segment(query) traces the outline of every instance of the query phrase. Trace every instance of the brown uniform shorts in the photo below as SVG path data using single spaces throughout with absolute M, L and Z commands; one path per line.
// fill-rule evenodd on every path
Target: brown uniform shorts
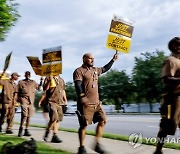
M 50 102 L 49 105 L 49 113 L 50 121 L 62 121 L 63 119 L 63 115 L 64 117 L 63 113 L 62 106 L 55 103 Z
M 80 115 L 78 115 L 78 118 L 80 126 L 86 126 L 93 123 L 104 121 L 106 121 L 106 113 L 102 107 L 102 105 L 101 104 L 95 105 L 91 105 L 85 106 L 79 103 L 78 102 L 77 109 L 80 113 Z
M 178 127 L 180 128 L 180 98 L 179 96 L 167 95 L 165 96 L 163 96 L 161 104 L 161 114 L 162 120 L 161 118 L 160 126 L 167 134 L 168 135 L 174 135 L 176 131 L 177 126 Z
M 29 100 L 23 97 L 21 99 L 21 114 L 25 117 L 32 117 L 35 111 L 34 104 L 30 104 Z

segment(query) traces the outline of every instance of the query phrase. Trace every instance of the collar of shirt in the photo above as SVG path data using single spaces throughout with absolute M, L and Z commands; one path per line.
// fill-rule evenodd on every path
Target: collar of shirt
M 94 67 L 89 67 L 84 64 L 82 64 L 82 67 L 88 69 L 86 70 L 90 70 Z

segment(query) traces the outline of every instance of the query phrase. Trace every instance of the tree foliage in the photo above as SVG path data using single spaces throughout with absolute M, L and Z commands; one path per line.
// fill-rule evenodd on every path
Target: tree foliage
M 129 77 L 128 77 L 124 71 L 111 70 L 104 75 L 99 78 L 99 86 L 100 98 L 103 100 L 108 100 L 108 101 L 112 100 L 116 106 L 117 109 L 120 109 L 122 104 L 127 101 L 131 93 L 131 85 Z
M 155 102 L 159 102 L 160 100 L 160 95 L 162 91 L 161 68 L 162 69 L 163 62 L 166 57 L 165 58 L 164 52 L 160 51 L 158 51 L 151 53 L 147 52 L 142 54 L 143 57 L 137 58 L 136 56 L 135 59 L 135 66 L 133 69 L 133 74 L 132 72 L 133 77 L 132 79 L 136 88 L 137 96 L 137 101 L 139 101 L 143 99 L 149 102 L 150 107 L 150 111 L 152 111 L 152 103 Z
M 35 94 L 34 107 L 35 105 L 36 110 L 40 109 L 38 106 L 39 101 L 41 98 L 43 92 L 41 91 L 37 91 Z
M 1 42 L 4 41 L 7 34 L 11 28 L 12 27 L 13 27 L 20 16 L 18 13 L 17 8 L 19 4 L 14 2 L 16 1 L 14 0 L 0 0 L 0 40 Z
M 76 101 L 77 99 L 76 91 L 75 90 L 74 83 L 72 82 L 67 82 L 66 85 L 66 92 L 67 98 L 68 100 L 72 100 Z

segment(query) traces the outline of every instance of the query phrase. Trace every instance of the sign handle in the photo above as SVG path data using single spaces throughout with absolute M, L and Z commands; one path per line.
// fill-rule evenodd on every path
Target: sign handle
M 117 52 L 114 54 L 118 54 L 118 50 L 114 50 Z

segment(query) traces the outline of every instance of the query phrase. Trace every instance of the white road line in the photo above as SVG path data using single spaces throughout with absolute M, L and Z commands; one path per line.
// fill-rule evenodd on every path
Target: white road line
M 146 127 L 155 128 L 159 128 L 159 126 L 148 126 Z

